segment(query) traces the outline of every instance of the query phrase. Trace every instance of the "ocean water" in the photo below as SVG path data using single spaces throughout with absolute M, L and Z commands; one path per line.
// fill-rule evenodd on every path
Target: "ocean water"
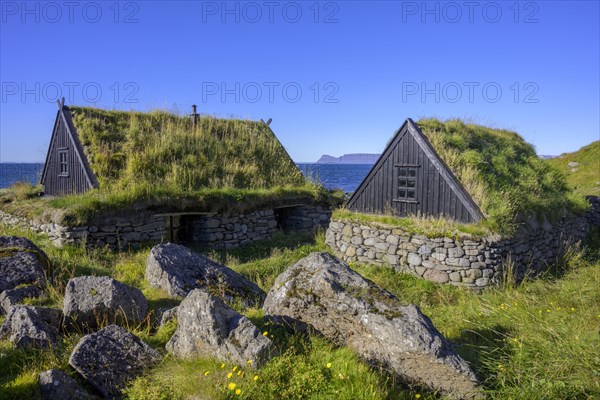
M 310 180 L 322 183 L 326 189 L 340 189 L 348 193 L 355 191 L 371 169 L 373 165 L 367 164 L 313 164 L 303 163 L 298 165 L 303 174 Z
M 309 179 L 321 183 L 328 189 L 340 189 L 346 192 L 354 192 L 358 186 L 371 169 L 372 165 L 364 164 L 314 164 L 302 163 L 297 165 L 304 175 Z M 43 169 L 44 163 L 0 163 L 0 188 L 6 188 L 16 182 L 23 181 L 35 184 L 39 183 Z
M 6 188 L 17 182 L 28 182 L 34 184 L 39 183 L 44 165 L 43 163 L 0 163 L 0 188 Z

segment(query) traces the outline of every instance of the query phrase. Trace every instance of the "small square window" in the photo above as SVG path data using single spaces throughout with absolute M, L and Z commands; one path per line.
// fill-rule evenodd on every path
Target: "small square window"
M 402 201 L 403 200 L 416 200 L 416 185 L 417 167 L 398 167 L 398 180 L 397 199 Z

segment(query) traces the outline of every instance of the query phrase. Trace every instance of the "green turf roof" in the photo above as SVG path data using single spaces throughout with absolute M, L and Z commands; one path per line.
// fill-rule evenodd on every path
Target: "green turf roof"
M 128 190 L 133 186 L 143 186 L 192 192 L 200 189 L 217 188 L 259 189 L 283 186 L 300 186 L 306 183 L 301 173 L 268 126 L 261 122 L 232 119 L 222 119 L 203 116 L 198 119 L 198 125 L 194 130 L 190 117 L 183 117 L 162 111 L 153 111 L 148 113 L 115 111 L 70 106 L 72 118 L 91 168 L 98 179 L 101 189 Z
M 442 121 L 435 119 L 420 119 L 417 124 L 439 154 L 483 211 L 492 227 L 501 231 L 518 220 L 533 213 L 543 213 L 547 215 L 558 215 L 563 210 L 577 211 L 586 208 L 582 198 L 574 194 L 568 187 L 564 174 L 538 157 L 533 147 L 515 132 L 466 123 L 457 119 Z

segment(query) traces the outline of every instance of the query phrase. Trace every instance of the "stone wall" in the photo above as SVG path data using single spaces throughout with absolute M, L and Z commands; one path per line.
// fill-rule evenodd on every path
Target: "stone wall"
M 166 241 L 185 241 L 204 244 L 213 248 L 231 248 L 257 241 L 270 238 L 274 232 L 283 229 L 299 231 L 311 231 L 320 228 L 327 228 L 331 215 L 331 210 L 325 207 L 301 205 L 297 206 L 263 210 L 234 215 L 210 214 L 193 214 L 153 215 L 145 212 L 126 217 L 107 217 L 85 226 L 70 227 L 52 223 L 39 223 L 0 211 L 0 222 L 6 225 L 22 227 L 46 234 L 55 246 L 61 247 L 67 244 L 83 244 L 89 247 L 136 248 L 143 243 L 158 243 Z
M 561 254 L 568 244 L 580 241 L 587 234 L 591 214 L 600 210 L 595 208 L 585 216 L 579 217 L 565 215 L 562 219 L 552 224 L 548 222 L 539 223 L 532 219 L 521 227 L 513 237 L 507 239 L 492 235 L 486 238 L 473 238 L 467 235 L 457 238 L 429 238 L 423 235 L 412 235 L 396 227 L 374 224 L 355 223 L 341 220 L 332 220 L 326 234 L 326 242 L 339 257 L 349 262 L 357 261 L 379 265 L 388 265 L 398 271 L 407 272 L 431 281 L 475 289 L 482 288 L 500 283 L 509 267 L 518 281 L 528 274 L 534 275 L 547 269 Z

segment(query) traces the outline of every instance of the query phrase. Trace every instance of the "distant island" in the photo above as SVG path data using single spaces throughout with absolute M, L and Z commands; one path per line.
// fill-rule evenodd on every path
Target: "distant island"
M 328 155 L 322 155 L 316 163 L 319 164 L 373 164 L 377 161 L 381 154 L 355 153 L 357 154 L 345 154 L 340 157 L 336 157 Z

